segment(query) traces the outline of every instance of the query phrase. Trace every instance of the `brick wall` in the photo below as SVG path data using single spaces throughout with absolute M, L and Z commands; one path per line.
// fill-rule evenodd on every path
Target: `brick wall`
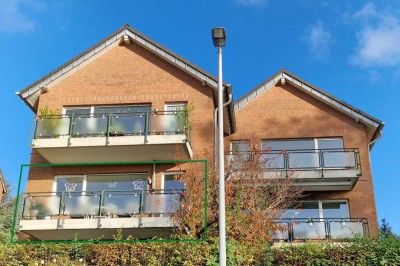
M 214 105 L 212 89 L 203 85 L 199 81 L 172 65 L 135 44 L 128 45 L 122 44 L 116 46 L 81 68 L 77 71 L 58 82 L 54 82 L 47 93 L 40 95 L 38 110 L 46 106 L 53 110 L 60 110 L 64 107 L 101 105 L 138 104 L 151 104 L 151 110 L 157 108 L 162 112 L 166 103 L 185 102 L 194 106 L 194 110 L 189 113 L 191 128 L 191 144 L 194 158 L 203 159 L 211 159 L 203 154 L 204 149 L 211 149 L 213 132 L 213 115 Z M 101 173 L 146 172 L 151 179 L 152 171 L 152 166 L 89 167 L 49 168 L 30 168 L 27 188 L 27 192 L 51 191 L 55 175 Z M 162 172 L 178 170 L 172 165 L 165 165 L 157 169 L 156 179 L 151 188 L 160 188 Z M 47 163 L 40 155 L 33 150 L 30 163 Z
M 307 192 L 308 199 L 348 199 L 351 217 L 368 218 L 371 235 L 377 235 L 377 219 L 368 152 L 368 144 L 364 125 L 324 104 L 288 84 L 284 86 L 277 85 L 259 96 L 236 112 L 237 133 L 230 136 L 227 140 L 235 140 L 248 139 L 252 142 L 257 144 L 260 150 L 262 139 L 334 137 L 343 137 L 345 148 L 359 148 L 362 170 L 362 175 L 353 190 L 337 192 Z M 229 141 L 225 141 L 225 149 L 229 151 Z

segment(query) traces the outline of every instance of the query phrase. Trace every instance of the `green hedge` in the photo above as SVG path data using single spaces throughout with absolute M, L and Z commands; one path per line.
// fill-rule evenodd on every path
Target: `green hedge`
M 218 239 L 213 239 L 208 242 L 200 243 L 121 243 L 77 244 L 34 244 L 0 245 L 0 265 L 108 265 L 218 265 Z M 382 265 L 400 265 L 400 238 L 392 235 L 387 237 L 374 239 L 361 238 L 351 242 L 331 243 L 307 243 L 303 245 L 293 245 L 287 244 L 280 247 L 272 247 L 267 245 L 263 248 L 253 248 L 234 241 L 229 241 L 227 251 L 228 265 L 261 265 L 298 266 L 308 265 L 312 266 L 335 265 L 363 265 L 367 266 Z

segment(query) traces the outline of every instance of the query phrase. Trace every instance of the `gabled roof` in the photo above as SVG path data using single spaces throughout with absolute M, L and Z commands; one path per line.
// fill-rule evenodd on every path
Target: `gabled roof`
M 214 89 L 214 97 L 217 98 L 218 83 L 218 79 L 209 73 L 193 64 L 159 44 L 153 40 L 135 30 L 127 24 L 112 34 L 100 41 L 96 44 L 56 69 L 33 83 L 16 94 L 35 112 L 37 112 L 37 107 L 40 94 L 48 90 L 48 85 L 57 80 L 70 73 L 77 68 L 83 63 L 88 62 L 101 52 L 111 46 L 125 41 L 132 41 L 154 54 L 175 66 L 195 78 L 202 82 L 204 86 L 208 86 Z M 226 132 L 231 133 L 236 131 L 233 102 L 225 107 L 225 113 L 227 116 L 227 125 L 224 126 Z M 225 99 L 228 99 L 230 94 L 232 94 L 232 87 L 224 82 L 224 87 Z M 126 40 L 124 38 L 130 38 Z
M 270 89 L 280 82 L 286 82 L 290 84 L 294 87 L 337 110 L 345 114 L 366 126 L 367 130 L 367 134 L 371 142 L 379 137 L 384 126 L 384 122 L 337 98 L 317 87 L 305 81 L 284 69 L 282 69 L 277 73 L 275 74 L 235 102 L 234 106 L 235 112 L 240 110 L 244 106 L 248 104 L 256 98 Z
M 7 190 L 4 179 L 1 168 L 0 170 L 0 184 L 2 188 L 2 191 L 3 193 L 7 193 Z

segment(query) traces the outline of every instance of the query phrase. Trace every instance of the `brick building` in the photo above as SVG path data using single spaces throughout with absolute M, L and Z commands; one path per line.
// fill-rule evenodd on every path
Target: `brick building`
M 186 169 L 171 162 L 155 163 L 172 159 L 189 160 L 194 158 L 212 161 L 212 157 L 203 155 L 204 149 L 213 149 L 214 115 L 217 99 L 217 79 L 127 25 L 23 90 L 17 94 L 35 113 L 35 130 L 32 142 L 31 164 L 43 164 L 30 167 L 22 211 L 19 222 L 21 234 L 33 239 L 48 240 L 78 239 L 111 238 L 117 228 L 123 228 L 125 233 L 140 238 L 167 237 L 174 225 L 167 214 L 174 211 L 169 203 L 156 206 L 155 202 L 171 202 L 177 199 L 175 192 L 186 187 L 173 177 Z M 293 226 L 293 219 L 297 218 L 301 227 L 293 229 L 301 234 L 282 232 L 276 236 L 276 240 L 346 237 L 353 233 L 367 233 L 367 220 L 372 234 L 376 234 L 377 221 L 368 155 L 383 126 L 382 122 L 327 94 L 286 71 L 282 70 L 235 103 L 228 104 L 224 109 L 224 125 L 227 159 L 242 154 L 255 152 L 249 143 L 258 143 L 258 149 L 286 151 L 277 161 L 279 165 L 265 170 L 279 172 L 297 169 L 299 182 L 295 184 L 303 187 L 308 197 L 297 203 L 303 210 L 301 215 L 287 217 L 288 226 Z M 224 96 L 226 101 L 232 98 L 232 87 L 224 83 Z M 313 230 L 305 230 L 304 224 L 310 225 L 310 219 L 302 220 L 304 216 L 317 222 Z

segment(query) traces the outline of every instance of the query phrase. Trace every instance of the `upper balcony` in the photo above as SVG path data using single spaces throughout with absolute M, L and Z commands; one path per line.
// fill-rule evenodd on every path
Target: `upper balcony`
M 240 152 L 230 153 L 226 156 L 227 164 L 231 171 L 240 171 L 245 168 L 241 166 L 252 160 L 260 161 L 259 170 L 263 172 L 266 178 L 293 178 L 293 185 L 300 186 L 306 191 L 351 190 L 354 186 L 361 175 L 361 167 L 358 149 L 353 148 L 349 149 L 344 148 L 342 149 L 318 149 L 296 150 Z
M 193 156 L 190 141 L 190 130 L 187 111 L 180 110 L 178 111 L 170 111 L 94 114 L 78 114 L 37 116 L 34 120 L 34 133 L 32 147 L 44 158 L 51 163 L 105 162 L 147 161 L 154 160 L 189 159 Z

